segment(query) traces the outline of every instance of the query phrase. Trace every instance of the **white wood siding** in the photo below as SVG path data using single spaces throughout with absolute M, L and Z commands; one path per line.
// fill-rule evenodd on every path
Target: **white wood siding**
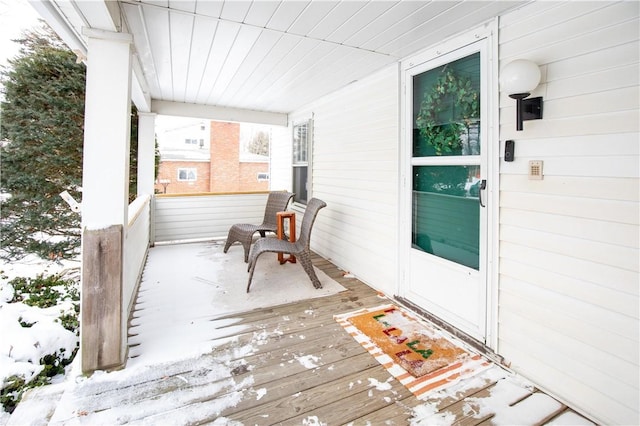
M 548 391 L 604 424 L 639 424 L 639 216 L 639 30 L 638 2 L 536 2 L 500 18 L 500 66 L 518 58 L 530 59 L 542 66 L 542 83 L 531 96 L 544 96 L 544 119 L 524 122 L 524 132 L 515 132 L 515 102 L 502 93 L 500 104 L 500 137 L 502 154 L 504 140 L 515 139 L 515 162 L 500 162 L 499 353 L 512 362 L 512 367 Z M 544 160 L 544 179 L 540 181 L 527 180 L 528 160 Z
M 311 195 L 326 202 L 328 206 L 319 213 L 311 239 L 312 248 L 376 289 L 391 294 L 396 293 L 398 220 L 397 211 L 398 194 L 399 82 L 399 71 L 397 66 L 388 67 L 365 79 L 351 84 L 335 94 L 325 97 L 290 115 L 290 123 L 313 117 L 312 182 Z
M 236 223 L 249 223 L 260 224 L 263 220 L 268 193 L 226 194 L 200 194 L 181 196 L 159 195 L 154 198 L 154 226 L 152 242 L 162 242 L 222 238 L 226 237 L 231 226 Z

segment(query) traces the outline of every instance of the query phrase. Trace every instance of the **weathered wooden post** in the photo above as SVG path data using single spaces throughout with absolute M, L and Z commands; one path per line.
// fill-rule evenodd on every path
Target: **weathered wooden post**
M 83 34 L 88 38 L 84 144 L 83 154 L 82 249 L 81 331 L 80 350 L 83 372 L 89 373 L 95 370 L 117 368 L 124 364 L 126 353 L 126 320 L 124 316 L 122 292 L 123 284 L 123 258 L 128 208 L 131 91 L 131 35 L 93 29 L 84 29 Z

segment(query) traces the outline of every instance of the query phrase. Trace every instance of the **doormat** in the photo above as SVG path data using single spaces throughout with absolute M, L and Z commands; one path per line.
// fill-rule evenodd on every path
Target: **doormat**
M 398 380 L 404 385 L 418 398 L 426 397 L 429 392 L 442 389 L 463 379 L 474 375 L 490 367 L 491 363 L 480 355 L 471 353 L 447 338 L 439 331 L 428 324 L 415 318 L 394 305 L 384 305 L 379 307 L 364 309 L 349 313 L 334 316 L 337 322 Z

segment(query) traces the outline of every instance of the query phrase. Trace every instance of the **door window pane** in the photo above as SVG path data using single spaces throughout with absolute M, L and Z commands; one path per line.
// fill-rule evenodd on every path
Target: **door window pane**
M 417 249 L 466 266 L 478 270 L 479 266 L 479 205 L 480 165 L 476 166 L 413 166 L 412 224 L 412 248 Z
M 422 73 L 413 77 L 413 157 L 463 155 L 480 155 L 480 52 L 458 60 Z

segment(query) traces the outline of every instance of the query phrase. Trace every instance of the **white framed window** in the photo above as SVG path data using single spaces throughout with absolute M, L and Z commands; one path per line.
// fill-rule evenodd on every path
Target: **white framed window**
M 292 166 L 293 182 L 294 202 L 306 204 L 310 197 L 309 178 L 309 171 L 312 136 L 312 120 L 310 119 L 305 121 L 293 124 L 292 147 Z
M 190 145 L 198 145 L 201 147 L 205 146 L 204 145 L 204 139 L 200 138 L 201 139 L 191 138 L 185 138 L 185 144 Z
M 196 181 L 197 179 L 197 169 L 195 168 L 179 168 L 177 171 L 177 180 L 180 181 Z

